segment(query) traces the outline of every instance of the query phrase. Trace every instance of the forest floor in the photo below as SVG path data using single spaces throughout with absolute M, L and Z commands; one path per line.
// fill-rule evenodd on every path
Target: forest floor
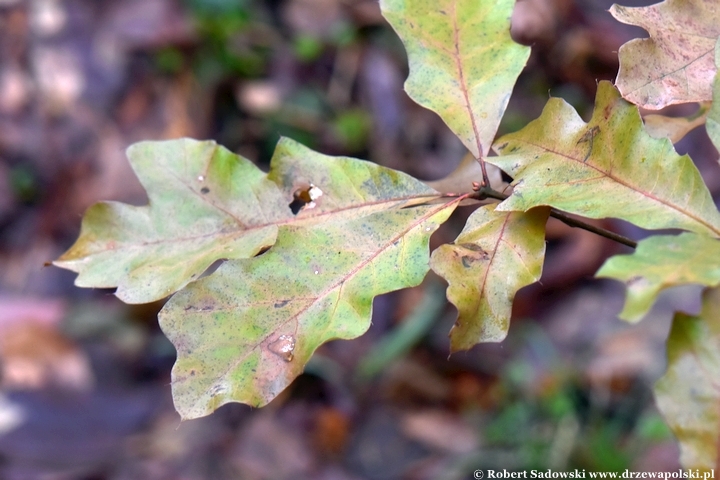
M 376 298 L 371 329 L 357 340 L 324 344 L 292 386 L 264 409 L 228 404 L 209 417 L 181 423 L 172 403 L 169 381 L 176 351 L 158 328 L 156 315 L 163 303 L 129 307 L 107 291 L 75 288 L 72 273 L 46 265 L 65 251 L 78 236 L 82 213 L 94 202 L 110 199 L 142 206 L 148 199 L 125 159 L 124 148 L 137 141 L 183 137 L 210 138 L 266 168 L 276 141 L 286 135 L 322 153 L 364 158 L 427 180 L 443 178 L 461 162 L 465 149 L 436 115 L 413 103 L 402 89 L 408 64 L 401 42 L 383 19 L 376 0 L 186 0 L 0 0 L 0 479 L 146 479 L 469 479 L 475 469 L 637 471 L 678 469 L 678 447 L 653 402 L 652 385 L 665 368 L 664 342 L 674 310 L 698 311 L 698 288 L 670 289 L 643 322 L 632 326 L 616 319 L 625 295 L 621 284 L 592 277 L 607 256 L 624 250 L 610 241 L 550 220 L 548 227 L 548 253 L 541 282 L 519 292 L 508 339 L 449 356 L 448 334 L 457 313 L 444 299 L 444 283 L 431 273 L 421 286 Z M 613 21 L 606 0 L 526 0 L 518 4 L 513 21 L 513 36 L 534 49 L 516 88 L 499 133 L 517 130 L 538 115 L 549 96 L 561 96 L 588 118 L 598 80 L 616 77 L 618 47 L 643 31 Z M 696 129 L 675 148 L 692 155 L 716 199 L 720 193 L 717 154 L 702 129 Z M 471 210 L 463 206 L 433 238 L 433 245 L 453 241 Z M 627 224 L 607 219 L 599 224 L 637 239 L 647 234 Z M 416 336 L 407 339 L 397 327 L 414 321 Z M 679 106 L 670 113 L 689 113 Z

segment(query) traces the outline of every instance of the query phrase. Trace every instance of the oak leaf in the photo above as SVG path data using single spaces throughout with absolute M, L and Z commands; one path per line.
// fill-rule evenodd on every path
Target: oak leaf
M 508 333 L 513 299 L 519 289 L 540 279 L 545 250 L 544 229 L 549 213 L 549 208 L 539 208 L 526 212 L 497 212 L 494 204 L 484 206 L 476 210 L 469 218 L 464 229 L 452 244 L 441 245 L 432 253 L 431 268 L 448 281 L 447 297 L 458 308 L 458 319 L 450 334 L 452 352 L 468 349 L 480 342 L 502 341 Z
M 172 389 L 176 409 L 184 420 L 204 416 L 227 402 L 241 402 L 260 407 L 268 403 L 302 372 L 305 364 L 319 345 L 332 339 L 350 339 L 362 334 L 369 328 L 373 296 L 421 283 L 428 269 L 428 243 L 430 235 L 450 214 L 460 198 L 447 203 L 388 210 L 344 221 L 340 220 L 309 226 L 288 225 L 281 228 L 276 243 L 267 253 L 250 259 L 227 261 L 213 274 L 189 285 L 170 299 L 159 315 L 161 328 L 177 349 L 178 357 L 172 372 Z
M 212 263 L 221 258 L 248 258 L 274 243 L 277 232 L 276 222 L 293 217 L 281 192 L 252 162 L 214 143 L 183 139 L 160 142 L 142 142 L 127 148 L 128 159 L 149 197 L 149 206 L 135 206 L 114 202 L 101 202 L 90 207 L 83 218 L 80 236 L 73 246 L 53 264 L 79 273 L 75 283 L 79 287 L 107 288 L 117 287 L 116 296 L 128 303 L 145 303 L 160 299 L 178 290 L 203 273 Z
M 280 225 L 318 223 L 337 217 L 344 218 L 425 202 L 437 197 L 438 193 L 419 182 L 408 181 L 408 175 L 367 162 L 343 157 L 335 158 L 317 153 L 289 139 L 281 139 L 272 158 L 270 173 L 266 174 L 249 161 L 212 142 L 183 139 L 159 142 L 142 142 L 128 148 L 129 161 L 149 195 L 149 205 L 138 207 L 115 202 L 102 202 L 90 207 L 83 220 L 80 238 L 53 264 L 79 273 L 75 283 L 82 287 L 106 288 L 117 287 L 116 296 L 128 303 L 145 303 L 166 297 L 198 278 L 214 262 L 221 259 L 249 258 L 274 244 Z M 298 213 L 294 214 L 289 206 L 297 202 Z M 299 201 L 311 194 L 318 198 Z
M 720 287 L 705 289 L 701 314 L 695 316 L 679 313 L 675 315 L 667 344 L 668 367 L 666 372 L 656 384 L 654 389 L 657 405 L 680 444 L 682 466 L 688 469 L 712 470 L 718 467 L 718 440 L 720 436 L 720 386 L 717 380 L 720 376 Z
M 561 99 L 553 98 L 549 100 L 540 117 L 521 130 L 504 136 L 496 143 L 495 148 L 501 156 L 487 159 L 514 178 L 514 193 L 497 207 L 499 211 L 523 211 L 543 205 L 592 218 L 621 218 L 646 229 L 677 228 L 720 237 L 720 215 L 702 178 L 689 157 L 678 155 L 668 139 L 654 139 L 645 131 L 637 108 L 627 103 L 609 82 L 604 81 L 599 84 L 593 116 L 586 124 L 573 108 Z
M 624 23 L 638 26 L 648 31 L 650 38 L 632 40 L 619 49 L 620 66 L 616 83 L 624 98 L 644 108 L 660 109 L 671 104 L 710 101 L 712 80 L 715 75 L 714 48 L 720 32 L 720 4 L 715 0 L 667 0 L 654 5 L 633 8 L 613 5 L 609 12 L 618 20 Z
M 510 20 L 515 0 L 381 0 L 380 4 L 384 16 L 397 32 L 404 44 L 408 55 L 410 73 L 404 88 L 413 100 L 438 114 L 477 159 L 483 157 L 488 153 L 516 80 L 528 59 L 530 48 L 514 43 L 510 36 Z
M 662 289 L 685 284 L 699 284 L 707 286 L 715 286 L 720 284 L 720 240 L 703 235 L 686 232 L 677 236 L 665 235 L 652 236 L 639 242 L 635 251 L 631 254 L 614 256 L 607 260 L 597 273 L 598 277 L 613 278 L 625 283 L 627 287 L 627 298 L 620 318 L 630 321 L 640 320 L 649 310 Z

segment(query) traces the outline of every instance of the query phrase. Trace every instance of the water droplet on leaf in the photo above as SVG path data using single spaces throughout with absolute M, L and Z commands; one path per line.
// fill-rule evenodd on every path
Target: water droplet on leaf
M 293 352 L 295 348 L 295 337 L 291 335 L 280 335 L 279 337 L 268 345 L 268 349 L 273 353 L 277 355 L 287 362 L 293 361 Z

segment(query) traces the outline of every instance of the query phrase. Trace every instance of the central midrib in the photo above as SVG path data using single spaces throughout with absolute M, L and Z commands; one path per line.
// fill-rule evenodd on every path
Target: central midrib
M 691 213 L 648 192 L 643 191 L 617 177 L 612 175 L 589 163 L 582 161 L 567 154 L 560 152 L 548 147 L 524 140 L 520 140 L 524 143 L 562 157 L 577 163 L 581 163 L 586 166 L 596 171 L 604 176 L 613 180 L 619 184 L 631 190 L 655 201 L 686 216 L 720 236 L 720 229 Z

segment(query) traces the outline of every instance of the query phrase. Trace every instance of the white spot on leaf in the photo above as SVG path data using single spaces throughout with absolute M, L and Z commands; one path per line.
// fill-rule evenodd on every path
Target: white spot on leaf
M 308 195 L 311 201 L 311 202 L 316 200 L 320 198 L 323 194 L 322 190 L 319 188 L 311 184 L 309 189 L 308 191 Z

